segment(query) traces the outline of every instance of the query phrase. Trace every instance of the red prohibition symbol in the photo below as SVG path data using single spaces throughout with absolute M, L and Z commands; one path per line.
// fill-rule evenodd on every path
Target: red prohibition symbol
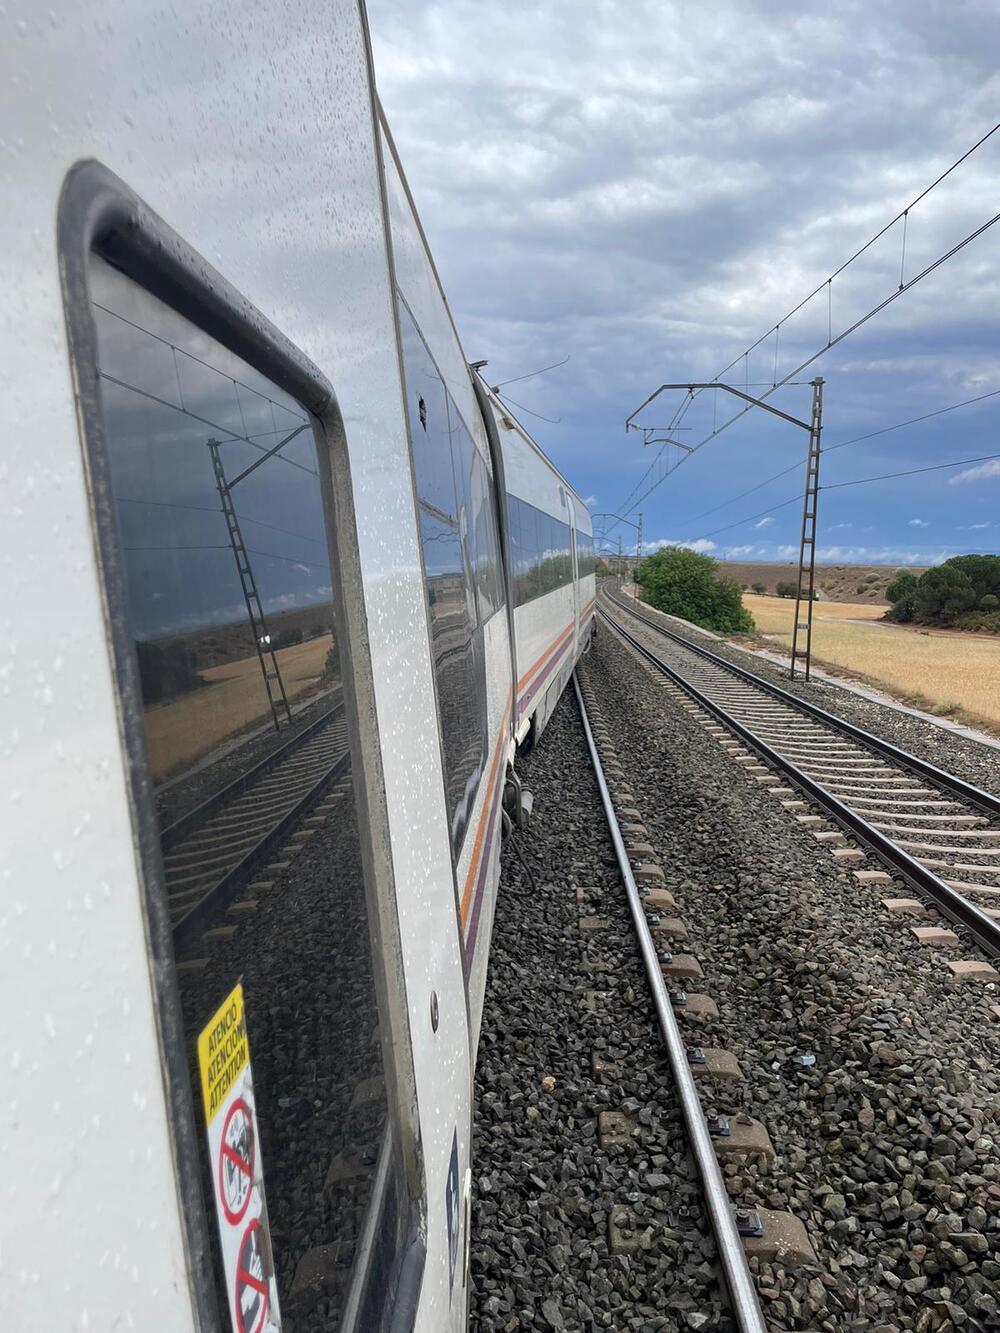
M 237 1263 L 235 1286 L 235 1316 L 237 1333 L 258 1333 L 263 1328 L 269 1305 L 269 1293 L 264 1271 L 260 1224 L 257 1219 L 253 1219 L 248 1225 L 241 1242 Z
M 245 1215 L 251 1199 L 255 1153 L 255 1140 L 252 1113 L 248 1105 L 242 1098 L 237 1098 L 228 1110 L 221 1135 L 219 1158 L 219 1197 L 227 1221 L 232 1225 L 237 1225 Z

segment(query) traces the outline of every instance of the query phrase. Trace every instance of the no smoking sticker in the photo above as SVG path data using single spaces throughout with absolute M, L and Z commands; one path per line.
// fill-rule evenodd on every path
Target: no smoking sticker
M 248 1105 L 242 1098 L 237 1098 L 227 1112 L 222 1131 L 218 1167 L 218 1184 L 220 1201 L 227 1221 L 232 1225 L 239 1224 L 246 1212 L 251 1199 L 254 1161 L 254 1131 L 252 1114 Z
M 263 1329 L 269 1306 L 269 1288 L 264 1276 L 264 1261 L 261 1247 L 259 1223 L 254 1219 L 247 1227 L 239 1248 L 235 1286 L 234 1324 L 239 1333 L 259 1333 Z
M 230 1303 L 233 1333 L 280 1333 L 281 1323 L 265 1196 L 242 987 L 238 983 L 198 1037 L 198 1053 L 208 1139 L 215 1184 L 217 1222 L 227 1284 L 232 1295 Z

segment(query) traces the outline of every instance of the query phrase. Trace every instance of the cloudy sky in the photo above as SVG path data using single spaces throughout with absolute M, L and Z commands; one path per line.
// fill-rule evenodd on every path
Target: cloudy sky
M 684 540 L 720 556 L 783 560 L 797 554 L 800 469 L 766 481 L 804 456 L 805 433 L 755 411 L 699 450 L 637 504 L 633 499 L 681 455 L 675 447 L 649 448 L 622 424 L 661 382 L 711 379 L 762 335 L 1000 120 L 1000 9 L 993 0 L 886 0 L 879 4 L 634 0 L 486 5 L 468 0 L 369 0 L 378 85 L 468 357 L 488 359 L 491 384 L 569 357 L 567 365 L 508 387 L 515 411 L 597 511 L 641 512 L 649 541 Z M 834 449 L 838 444 L 999 389 L 998 227 L 988 231 L 816 362 L 802 377 L 825 376 L 824 481 L 830 485 L 1000 452 L 1000 396 Z M 729 380 L 760 394 L 845 328 L 1000 209 L 1000 131 L 921 203 L 897 226 L 779 332 L 733 369 Z M 963 550 L 1000 549 L 1000 458 L 914 476 L 828 490 L 821 498 L 820 555 L 832 560 L 928 563 Z M 678 438 L 694 446 L 733 410 L 708 393 L 686 412 Z M 808 416 L 810 388 L 784 387 L 770 400 L 794 416 Z M 683 396 L 671 394 L 638 418 L 652 427 L 669 423 Z

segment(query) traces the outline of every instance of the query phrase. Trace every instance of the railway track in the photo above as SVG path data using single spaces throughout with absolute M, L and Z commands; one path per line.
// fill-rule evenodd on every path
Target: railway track
M 351 760 L 344 708 L 338 703 L 292 739 L 163 831 L 161 839 L 166 888 L 175 944 L 184 946 L 196 935 L 290 833 L 331 784 L 347 772 Z
M 969 931 L 981 947 L 994 957 L 1000 954 L 1000 799 L 801 699 L 671 631 L 604 590 L 599 608 L 602 619 L 644 659 L 747 747 L 750 754 L 736 757 L 751 761 L 755 753 L 878 857 L 890 871 L 932 902 L 949 919 Z M 626 625 L 626 617 L 656 636 L 656 649 Z
M 662 965 L 672 959 L 656 947 L 647 914 L 648 902 L 640 890 L 591 724 L 581 686 L 574 672 L 573 684 L 589 754 L 627 899 L 643 965 L 667 1055 L 689 1146 L 701 1183 L 706 1212 L 729 1295 L 732 1316 L 740 1333 L 767 1333 L 765 1324 L 741 1234 L 758 1234 L 756 1214 L 739 1212 L 730 1200 L 692 1068 L 692 1056 L 686 1044 L 673 1006 L 681 997 L 669 993 Z

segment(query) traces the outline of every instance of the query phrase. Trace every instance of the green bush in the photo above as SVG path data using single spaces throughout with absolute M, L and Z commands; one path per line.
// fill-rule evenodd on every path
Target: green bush
M 761 595 L 766 593 L 766 585 L 760 581 L 755 581 L 752 585 L 752 591 L 757 594 Z
M 1000 612 L 980 610 L 966 613 L 957 617 L 954 622 L 953 628 L 974 631 L 981 630 L 1000 634 Z
M 738 632 L 751 632 L 754 628 L 753 618 L 743 606 L 741 590 L 736 582 L 718 575 L 716 560 L 682 547 L 666 547 L 643 560 L 639 566 L 636 579 L 644 600 L 659 610 L 688 620 L 700 626 L 725 633 Z
M 783 580 L 777 582 L 776 588 L 776 592 L 779 597 L 792 598 L 796 598 L 798 591 L 798 583 L 794 580 Z

